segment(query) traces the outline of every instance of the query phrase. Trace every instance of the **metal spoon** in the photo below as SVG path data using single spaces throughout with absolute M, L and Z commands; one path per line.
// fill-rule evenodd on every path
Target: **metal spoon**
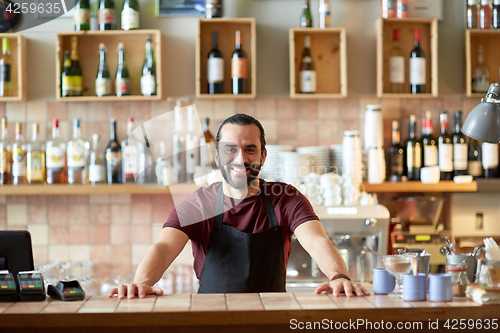
M 448 238 L 449 237 L 445 237 L 445 240 L 448 247 L 450 253 L 448 254 L 455 255 L 454 248 L 453 244 L 452 244 Z
M 447 246 L 442 246 L 439 250 L 444 256 L 445 254 L 445 256 L 450 254 L 450 252 Z
M 363 249 L 365 251 L 375 255 L 382 256 L 381 254 L 377 252 L 366 246 L 364 246 Z

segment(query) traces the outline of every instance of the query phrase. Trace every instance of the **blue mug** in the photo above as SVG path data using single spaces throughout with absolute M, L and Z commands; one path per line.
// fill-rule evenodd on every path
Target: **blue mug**
M 373 268 L 373 290 L 374 294 L 387 294 L 394 290 L 395 284 L 395 280 L 394 276 L 389 273 L 385 268 Z
M 425 301 L 427 295 L 426 282 L 427 278 L 425 273 L 418 273 L 417 275 L 407 274 L 403 276 L 403 301 Z
M 429 301 L 442 302 L 452 301 L 453 296 L 452 291 L 452 280 L 450 274 L 429 274 Z

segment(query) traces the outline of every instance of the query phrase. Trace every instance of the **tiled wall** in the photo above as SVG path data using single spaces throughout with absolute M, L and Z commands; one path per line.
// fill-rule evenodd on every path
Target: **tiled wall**
M 172 207 L 171 198 L 167 195 L 141 195 L 121 194 L 114 195 L 34 196 L 0 195 L 0 229 L 28 229 L 32 235 L 35 260 L 39 262 L 97 259 L 96 276 L 98 280 L 110 274 L 125 275 L 133 271 L 157 236 Z M 221 121 L 236 112 L 253 115 L 263 123 L 269 144 L 291 144 L 295 146 L 341 143 L 343 130 L 358 129 L 363 131 L 365 104 L 382 103 L 384 115 L 386 144 L 390 143 L 390 124 L 393 119 L 403 121 L 402 138 L 407 136 L 407 122 L 411 113 L 421 118 L 425 110 L 431 110 L 433 114 L 435 134 L 439 128 L 439 110 L 444 109 L 450 111 L 461 108 L 466 116 L 479 101 L 458 96 L 438 99 L 365 99 L 311 100 L 271 99 L 213 101 L 201 100 L 195 102 L 200 118 L 209 117 L 212 121 L 212 131 L 214 136 Z M 82 120 L 82 136 L 88 140 L 92 133 L 100 133 L 104 143 L 109 139 L 108 122 L 111 117 L 118 120 L 118 137 L 123 140 L 126 130 L 126 121 L 129 116 L 135 117 L 136 125 L 163 113 L 173 110 L 173 102 L 168 101 L 136 102 L 60 103 L 54 102 L 0 103 L 0 116 L 7 115 L 9 122 L 9 139 L 14 137 L 14 122 L 19 121 L 27 125 L 36 122 L 43 123 L 41 135 L 44 140 L 50 134 L 51 118 L 60 119 L 62 137 L 68 140 L 71 121 L 75 117 Z M 420 134 L 420 122 L 417 128 Z

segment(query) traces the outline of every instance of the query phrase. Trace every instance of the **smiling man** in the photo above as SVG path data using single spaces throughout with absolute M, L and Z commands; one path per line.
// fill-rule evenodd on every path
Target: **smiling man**
M 148 294 L 163 294 L 162 290 L 153 286 L 159 279 L 184 247 L 189 238 L 192 242 L 195 272 L 199 280 L 199 293 L 285 292 L 286 266 L 290 254 L 292 233 L 330 279 L 316 289 L 317 294 L 326 291 L 338 297 L 343 290 L 347 296 L 370 294 L 360 284 L 352 282 L 348 276 L 344 261 L 328 238 L 309 201 L 293 186 L 284 183 L 264 181 L 258 177 L 267 155 L 264 130 L 257 120 L 245 114 L 236 114 L 222 123 L 217 134 L 215 154 L 216 161 L 224 180 L 199 189 L 177 205 L 170 214 L 156 242 L 152 246 L 139 266 L 133 284 L 120 286 L 111 291 L 109 297 L 117 293 L 119 298 L 139 296 L 144 297 Z

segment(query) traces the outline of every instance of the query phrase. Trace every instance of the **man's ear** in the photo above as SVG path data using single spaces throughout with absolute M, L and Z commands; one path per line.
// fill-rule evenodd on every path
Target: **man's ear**
M 218 150 L 216 149 L 214 149 L 214 155 L 215 163 L 218 168 L 220 168 L 219 161 L 219 157 Z
M 261 163 L 261 167 L 263 166 L 267 157 L 267 149 L 266 149 L 262 152 Z

